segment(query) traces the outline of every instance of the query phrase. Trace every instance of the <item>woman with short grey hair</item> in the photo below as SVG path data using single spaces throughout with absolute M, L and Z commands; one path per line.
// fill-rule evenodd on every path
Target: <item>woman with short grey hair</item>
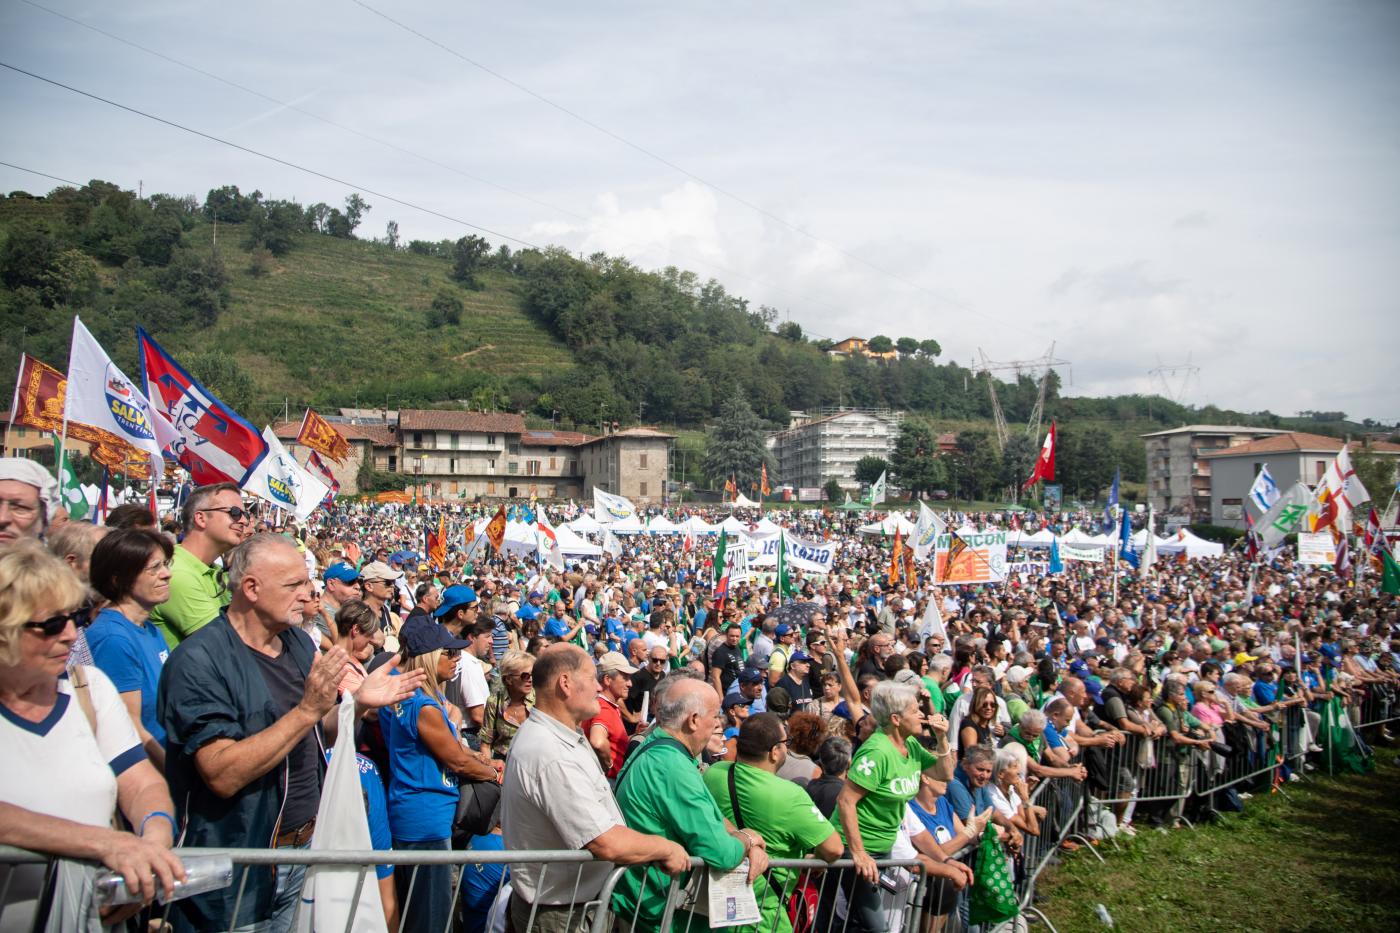
M 870 711 L 879 729 L 857 750 L 836 803 L 839 829 L 855 868 L 840 873 L 838 884 L 825 886 L 819 916 L 833 917 L 837 887 L 845 893 L 851 930 L 882 931 L 885 921 L 881 908 L 876 860 L 888 857 L 910 801 L 920 789 L 920 775 L 926 771 L 944 782 L 952 777 L 953 759 L 947 744 L 947 720 L 935 714 L 928 724 L 935 741 L 932 753 L 918 740 L 925 730 L 925 713 L 920 701 L 923 692 L 917 685 L 881 681 L 871 690 Z

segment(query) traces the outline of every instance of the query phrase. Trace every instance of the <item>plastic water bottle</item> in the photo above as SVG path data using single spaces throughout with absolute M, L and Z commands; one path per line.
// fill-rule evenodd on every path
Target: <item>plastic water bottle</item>
M 1096 905 L 1095 912 L 1101 922 L 1106 926 L 1112 929 L 1115 925 L 1113 919 L 1105 906 L 1101 903 Z
M 233 871 L 231 858 L 227 856 L 185 856 L 181 860 L 186 872 L 186 881 L 176 881 L 172 895 L 167 899 L 158 886 L 157 900 L 162 904 L 187 897 L 220 889 L 229 886 L 232 882 Z M 95 878 L 94 902 L 99 909 L 125 904 L 138 903 L 141 899 L 138 893 L 129 891 L 122 875 L 113 871 L 102 871 Z

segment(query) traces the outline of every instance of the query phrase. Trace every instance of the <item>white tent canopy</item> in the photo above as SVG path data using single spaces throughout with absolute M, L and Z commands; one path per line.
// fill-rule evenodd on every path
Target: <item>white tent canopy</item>
M 1132 542 L 1134 549 L 1140 551 L 1146 548 L 1148 531 L 1144 528 L 1136 532 L 1132 537 Z M 1159 537 L 1154 536 L 1157 546 L 1160 549 L 1163 545 L 1171 543 L 1172 539 Z
M 1184 551 L 1188 559 L 1196 559 L 1221 556 L 1224 552 L 1224 545 L 1214 542 L 1210 542 L 1200 538 L 1185 528 L 1181 528 L 1175 535 L 1159 544 L 1158 549 L 1159 553 L 1172 555 L 1179 554 Z
M 721 530 L 731 535 L 742 534 L 748 534 L 748 525 L 731 515 L 727 518 L 718 526 L 718 530 Z
M 616 535 L 620 535 L 641 534 L 646 532 L 647 528 L 635 515 L 626 519 L 612 523 L 607 527 Z
M 770 519 L 765 517 L 760 520 L 751 534 L 758 536 L 766 536 L 777 533 L 781 530 L 780 526 L 775 523 Z
M 718 533 L 718 527 L 710 524 L 698 516 L 692 515 L 678 526 L 682 531 L 697 535 L 702 534 L 714 534 Z
M 1042 528 L 1029 536 L 1022 531 L 1013 532 L 1008 541 L 1009 546 L 1016 546 L 1026 548 L 1041 548 L 1046 549 L 1051 548 L 1055 540 L 1055 535 L 1046 528 Z
M 567 557 L 596 557 L 601 556 L 602 550 L 600 546 L 589 543 L 581 538 L 567 527 L 562 526 L 555 529 L 556 538 L 560 547 L 561 552 Z
M 901 513 L 893 512 L 880 521 L 860 527 L 858 531 L 864 534 L 877 534 L 887 536 L 892 536 L 899 532 L 906 536 L 912 534 L 917 526 Z
M 663 515 L 658 515 L 649 520 L 647 527 L 647 531 L 653 534 L 676 534 L 683 533 L 683 529 L 678 525 L 667 518 Z
M 1077 527 L 1072 529 L 1064 535 L 1060 537 L 1060 543 L 1065 544 L 1089 546 L 1097 545 L 1102 546 L 1104 542 L 1093 536 L 1087 534 Z
M 579 534 L 600 534 L 604 527 L 593 517 L 590 510 L 585 510 L 579 517 L 563 526 Z

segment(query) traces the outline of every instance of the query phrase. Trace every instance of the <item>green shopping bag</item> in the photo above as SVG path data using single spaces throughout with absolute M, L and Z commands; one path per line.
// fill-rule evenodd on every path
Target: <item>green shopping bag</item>
M 974 925 L 1000 923 L 1015 917 L 1019 912 L 1019 906 L 1008 867 L 1006 853 L 993 828 L 989 825 L 984 832 L 975 868 L 975 880 L 969 901 L 969 922 Z

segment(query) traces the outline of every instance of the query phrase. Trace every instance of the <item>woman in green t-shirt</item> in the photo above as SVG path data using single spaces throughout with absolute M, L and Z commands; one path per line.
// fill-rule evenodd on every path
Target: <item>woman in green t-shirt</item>
M 923 771 L 945 782 L 953 776 L 953 760 L 946 741 L 947 720 L 936 714 L 926 722 L 918 685 L 885 681 L 873 687 L 869 708 L 878 728 L 855 754 L 837 801 L 838 828 L 856 868 L 841 874 L 840 888 L 846 892 L 851 930 L 880 930 L 884 921 L 879 895 L 877 859 L 888 857 L 910 799 L 918 792 Z M 931 753 L 918 740 L 928 727 L 936 741 Z M 822 914 L 829 916 L 824 895 Z

